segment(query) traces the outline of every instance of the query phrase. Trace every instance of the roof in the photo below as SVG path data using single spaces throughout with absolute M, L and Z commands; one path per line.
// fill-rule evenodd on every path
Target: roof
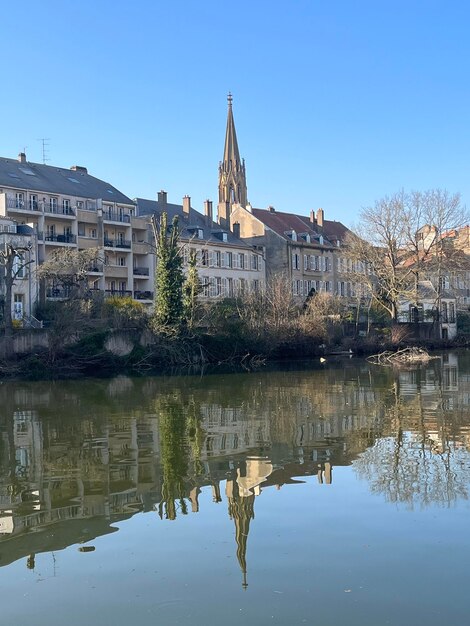
M 182 205 L 170 203 L 161 203 L 157 201 L 139 198 L 134 199 L 137 204 L 139 216 L 156 214 L 159 215 L 165 211 L 168 217 L 168 221 L 171 222 L 176 214 L 179 218 L 179 223 L 181 230 L 181 239 L 189 239 L 194 237 L 194 229 L 202 229 L 204 234 L 203 238 L 206 242 L 217 243 L 221 242 L 221 233 L 226 233 L 227 239 L 225 243 L 249 249 L 253 248 L 241 239 L 237 237 L 228 229 L 224 229 L 217 223 L 212 221 L 208 224 L 205 216 L 190 206 L 189 218 L 184 212 Z
M 419 280 L 417 286 L 417 298 L 419 302 L 429 301 L 433 302 L 437 301 L 439 297 L 442 299 L 455 300 L 455 296 L 447 290 L 441 290 L 440 296 L 438 293 L 432 282 L 429 280 Z
M 282 237 L 288 239 L 287 233 L 293 230 L 298 234 L 307 233 L 314 239 L 313 243 L 321 245 L 318 240 L 321 234 L 324 238 L 324 245 L 328 247 L 332 247 L 331 239 L 327 234 L 325 228 L 320 227 L 316 224 L 312 224 L 309 217 L 266 209 L 262 209 L 252 208 L 252 214 L 258 219 L 272 230 Z M 332 222 L 326 221 L 330 224 L 339 225 L 347 232 L 347 228 L 339 222 Z
M 133 201 L 113 186 L 106 182 L 88 174 L 85 168 L 76 170 L 61 168 L 54 166 L 29 162 L 20 162 L 19 160 L 0 157 L 0 186 L 10 187 L 48 193 L 52 193 L 92 199 L 99 199 L 126 204 L 133 204 Z

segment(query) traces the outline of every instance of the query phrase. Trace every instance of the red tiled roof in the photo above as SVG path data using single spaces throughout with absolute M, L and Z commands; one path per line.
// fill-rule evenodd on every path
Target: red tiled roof
M 312 224 L 309 217 L 266 209 L 260 209 L 252 208 L 253 215 L 271 229 L 282 237 L 286 237 L 286 232 L 293 230 L 297 233 L 306 233 L 318 237 L 320 234 L 324 236 L 326 245 L 333 245 L 339 239 L 341 242 L 349 231 L 341 222 L 329 220 L 324 220 L 324 224 L 322 228 L 316 224 Z

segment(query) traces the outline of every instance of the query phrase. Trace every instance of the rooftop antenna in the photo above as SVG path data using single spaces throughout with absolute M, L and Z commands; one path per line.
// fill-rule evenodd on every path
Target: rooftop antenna
M 49 143 L 47 143 L 51 140 L 48 138 L 41 138 L 37 140 L 40 141 L 42 145 L 42 160 L 43 164 L 45 164 L 49 161 L 50 161 L 48 149 L 49 149 Z

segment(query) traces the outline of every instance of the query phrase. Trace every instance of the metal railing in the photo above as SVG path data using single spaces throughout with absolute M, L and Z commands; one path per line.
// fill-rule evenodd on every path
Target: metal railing
M 133 270 L 133 274 L 137 276 L 149 276 L 149 268 L 141 267 L 134 267 Z
M 131 249 L 131 242 L 130 240 L 120 239 L 111 239 L 105 238 L 104 241 L 104 245 L 105 247 L 109 247 L 122 248 Z
M 142 291 L 136 290 L 138 291 L 134 291 L 134 299 L 139 300 L 153 300 L 153 296 L 154 296 L 153 292 L 149 291 Z
M 52 299 L 64 299 L 69 298 L 70 294 L 70 288 L 55 286 L 46 288 L 46 297 Z
M 44 212 L 50 214 L 60 215 L 75 216 L 75 212 L 71 207 L 67 206 L 53 206 L 46 204 L 44 206 Z
M 115 221 L 123 223 L 130 223 L 131 221 L 131 216 L 128 214 L 121 213 L 108 211 L 103 211 L 103 219 L 109 221 Z
M 76 236 L 72 234 L 65 234 L 61 235 L 51 234 L 46 234 L 44 238 L 45 242 L 54 242 L 71 244 L 75 244 L 76 242 Z
M 40 204 L 36 201 L 31 201 L 27 202 L 23 199 L 19 199 L 11 196 L 7 196 L 6 203 L 8 209 L 19 210 L 41 211 Z
M 132 297 L 132 291 L 128 290 L 111 290 L 107 289 L 103 292 L 105 293 L 105 297 Z

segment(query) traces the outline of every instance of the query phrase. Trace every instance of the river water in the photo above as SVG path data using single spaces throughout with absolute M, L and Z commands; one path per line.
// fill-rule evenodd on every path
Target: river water
M 356 360 L 329 362 L 307 369 L 297 365 L 283 371 L 220 375 L 28 383 L 0 384 L 0 624 L 148 626 L 153 625 L 286 625 L 349 626 L 469 624 L 470 607 L 468 584 L 470 573 L 470 353 L 443 355 L 424 366 L 395 370 Z

